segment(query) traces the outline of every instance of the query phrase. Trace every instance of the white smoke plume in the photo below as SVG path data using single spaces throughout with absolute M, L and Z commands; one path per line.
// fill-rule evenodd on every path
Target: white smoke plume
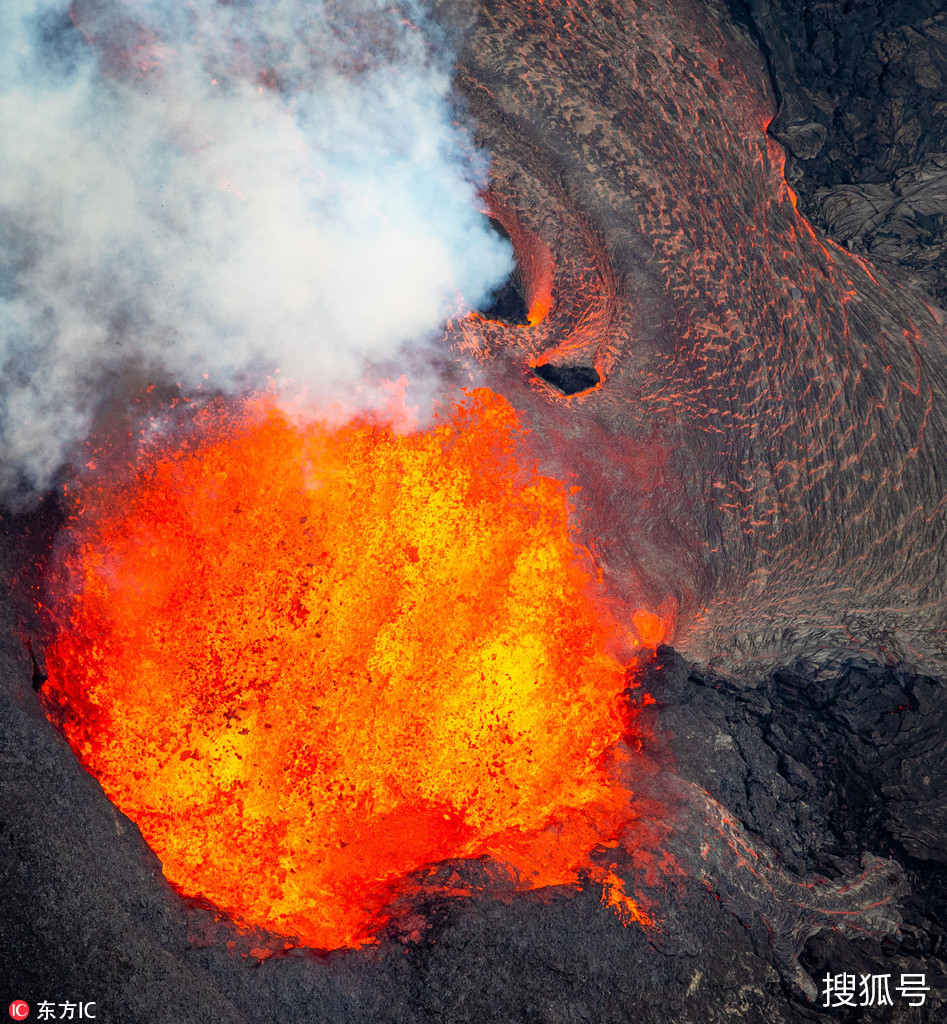
M 509 273 L 512 255 L 478 210 L 477 189 L 485 182 L 486 162 L 452 120 L 450 53 L 410 0 L 104 0 L 7 0 L 0 9 L 0 490 L 7 497 L 41 492 L 85 437 L 101 395 L 131 380 L 238 391 L 277 375 L 295 381 L 318 400 L 350 396 L 363 376 L 366 362 L 395 358 L 404 341 L 430 338 L 461 302 L 474 307 Z

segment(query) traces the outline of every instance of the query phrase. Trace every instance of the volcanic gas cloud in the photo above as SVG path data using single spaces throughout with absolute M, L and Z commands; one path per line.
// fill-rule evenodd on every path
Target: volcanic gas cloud
M 138 823 L 171 880 L 184 894 L 205 896 L 240 919 L 320 947 L 359 945 L 378 932 L 400 883 L 422 866 L 448 858 L 490 856 L 510 866 L 524 888 L 574 881 L 596 844 L 610 842 L 633 822 L 632 795 L 620 781 L 621 741 L 633 728 L 625 699 L 626 669 L 613 655 L 617 627 L 597 602 L 570 535 L 568 497 L 558 482 L 522 470 L 514 459 L 515 414 L 504 400 L 480 391 L 429 430 L 400 435 L 368 419 L 338 429 L 294 424 L 266 402 L 230 410 L 211 404 L 199 414 L 186 440 L 165 442 L 141 457 L 127 482 L 90 481 L 81 491 L 63 550 L 55 608 L 61 627 L 49 651 L 45 707 L 117 806 Z M 657 622 L 639 613 L 640 631 L 655 640 Z

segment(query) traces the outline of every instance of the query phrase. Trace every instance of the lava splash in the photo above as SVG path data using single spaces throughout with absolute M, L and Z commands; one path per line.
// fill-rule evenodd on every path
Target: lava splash
M 596 600 L 569 529 L 569 497 L 560 483 L 523 470 L 514 457 L 516 415 L 502 398 L 478 391 L 429 430 L 405 435 L 366 419 L 338 428 L 296 423 L 263 402 L 232 413 L 212 404 L 198 415 L 193 433 L 140 457 L 129 480 L 85 484 L 64 545 L 52 605 L 60 627 L 47 653 L 46 711 L 117 806 L 138 824 L 171 881 L 184 895 L 205 897 L 246 925 L 261 926 L 319 948 L 359 946 L 379 934 L 399 886 L 422 867 L 448 858 L 490 856 L 510 867 L 523 888 L 574 882 L 596 844 L 609 843 L 632 823 L 632 795 L 620 780 L 621 742 L 635 728 L 624 699 L 627 671 L 613 653 L 617 626 Z

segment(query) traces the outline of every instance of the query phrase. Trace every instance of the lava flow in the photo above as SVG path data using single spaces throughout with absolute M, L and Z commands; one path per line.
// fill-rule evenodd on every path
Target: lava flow
M 196 432 L 140 459 L 129 481 L 86 483 L 64 545 L 53 610 L 61 625 L 47 655 L 46 710 L 117 806 L 135 821 L 181 893 L 207 898 L 245 924 L 264 927 L 316 947 L 358 946 L 378 935 L 398 886 L 426 864 L 489 855 L 511 867 L 523 889 L 575 881 L 593 849 L 633 825 L 632 795 L 620 780 L 621 742 L 635 728 L 626 703 L 627 670 L 611 652 L 618 629 L 596 600 L 570 534 L 568 497 L 560 483 L 522 470 L 514 456 L 516 416 L 503 399 L 479 391 L 429 430 L 402 436 L 377 423 L 357 420 L 342 428 L 295 424 L 264 402 L 235 414 L 213 404 L 198 415 Z

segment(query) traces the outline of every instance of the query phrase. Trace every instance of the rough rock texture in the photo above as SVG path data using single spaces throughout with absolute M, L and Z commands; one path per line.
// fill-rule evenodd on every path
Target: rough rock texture
M 688 656 L 732 673 L 765 671 L 803 653 L 812 660 L 855 655 L 925 663 L 933 673 L 947 671 L 947 478 L 940 468 L 947 445 L 947 351 L 943 324 L 924 298 L 823 239 L 799 214 L 783 175 L 785 150 L 764 131 L 777 111 L 764 64 L 748 36 L 713 2 L 542 4 L 535 0 L 488 0 L 474 12 L 457 74 L 483 143 L 494 155 L 488 204 L 515 244 L 530 325 L 471 318 L 454 324 L 453 344 L 480 359 L 492 387 L 507 396 L 520 412 L 543 470 L 577 485 L 578 521 L 609 588 L 626 604 L 678 618 L 674 643 Z
M 884 661 L 884 647 L 905 656 L 931 650 L 932 600 L 942 583 L 943 365 L 907 323 L 935 332 L 923 302 L 812 237 L 778 187 L 781 152 L 761 136 L 776 107 L 765 89 L 765 70 L 746 37 L 723 22 L 718 5 L 679 4 L 680 18 L 656 1 L 657 25 L 636 4 L 556 5 L 489 5 L 461 75 L 498 162 L 493 201 L 518 244 L 530 303 L 548 283 L 557 304 L 542 331 L 484 326 L 470 343 L 495 352 L 495 378 L 520 398 L 543 437 L 562 436 L 598 505 L 586 508 L 607 572 L 660 604 L 668 596 L 710 636 L 725 635 L 730 675 L 714 674 L 664 648 L 645 676 L 654 740 L 639 753 L 640 787 L 676 807 L 667 840 L 684 873 L 653 878 L 654 932 L 621 921 L 602 905 L 599 886 L 521 895 L 495 891 L 465 900 L 420 899 L 373 951 L 262 955 L 274 941 L 235 933 L 209 909 L 184 902 L 168 887 L 134 825 L 113 808 L 44 719 L 34 697 L 42 676 L 19 640 L 10 603 L 0 602 L 0 970 L 7 999 L 96 1001 L 103 1022 L 495 1022 L 688 1024 L 868 1021 L 933 1024 L 947 1017 L 947 689 L 940 680 Z M 896 48 L 907 27 L 940 16 L 932 5 L 749 3 L 784 102 L 782 134 L 809 172 L 825 159 L 825 174 L 794 180 L 803 197 L 848 184 L 872 188 L 871 245 L 918 218 L 913 165 L 937 178 L 943 129 L 933 84 L 938 60 L 891 59 L 885 76 L 864 63 L 865 81 L 915 82 L 917 102 L 895 94 L 856 105 L 863 60 L 842 45 L 852 31 Z M 924 974 L 931 989 L 925 1007 L 913 1008 L 892 989 L 894 1006 L 847 1010 L 808 1003 L 799 969 L 818 987 L 826 974 Z M 807 60 L 834 52 L 835 91 L 849 98 L 867 134 L 818 106 L 789 108 L 790 81 L 816 83 Z M 25 529 L 45 530 L 41 519 L 9 521 L 0 565 L 23 581 Z M 864 225 L 840 191 L 820 200 L 849 234 Z M 638 529 L 626 554 L 607 528 L 618 510 Z M 863 163 L 861 177 L 831 170 L 847 144 Z M 624 878 L 641 875 L 633 854 L 610 853 Z M 601 379 L 601 416 L 573 384 L 592 385 Z M 570 81 L 567 131 L 556 135 L 564 80 Z M 869 930 L 859 937 L 830 925 L 840 916 Z M 588 201 L 627 187 L 626 204 Z M 667 50 L 654 44 L 670 26 L 679 37 Z M 530 384 L 529 360 L 551 368 Z M 476 883 L 481 865 L 456 865 Z M 584 87 L 603 99 L 581 107 Z
M 853 872 L 858 850 L 890 858 L 906 867 L 911 893 L 899 901 L 903 917 L 899 942 L 885 942 L 861 962 L 887 965 L 850 969 L 862 973 L 926 971 L 931 978 L 947 981 L 947 887 L 942 867 L 947 829 L 947 702 L 943 682 L 893 667 L 848 662 L 823 671 L 801 662 L 757 681 L 739 682 L 698 672 L 666 648 L 648 669 L 644 684 L 658 702 L 646 708 L 661 735 L 670 737 L 667 753 L 681 771 L 732 812 L 751 834 L 764 837 L 785 869 L 803 877 Z M 851 953 L 841 954 L 838 935 L 824 932 L 810 943 L 802 964 L 813 978 L 822 978 Z
M 930 291 L 941 305 L 947 305 L 947 192 L 943 170 L 947 161 L 947 13 L 941 0 L 861 0 L 857 3 L 819 0 L 731 0 L 734 13 L 755 30 L 767 56 L 780 106 L 769 131 L 791 151 L 786 176 L 801 195 L 803 211 L 834 240 L 862 255 L 900 268 L 907 279 Z

